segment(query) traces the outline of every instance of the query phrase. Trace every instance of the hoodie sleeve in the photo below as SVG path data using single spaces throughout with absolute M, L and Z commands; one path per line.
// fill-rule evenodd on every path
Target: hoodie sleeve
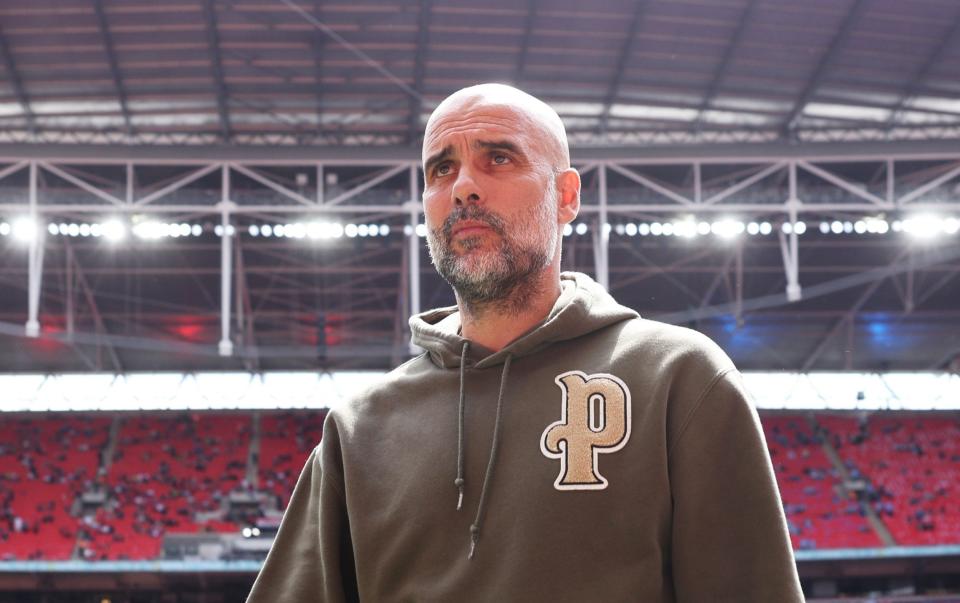
M 718 375 L 701 396 L 668 454 L 673 506 L 672 544 L 672 564 L 675 592 L 679 603 L 704 601 L 777 602 L 804 602 L 777 484 L 757 413 L 751 404 L 737 371 L 729 370 Z
M 302 471 L 283 517 L 277 536 L 252 588 L 246 603 L 342 603 L 358 600 L 353 555 L 339 466 L 339 445 L 334 422 L 328 416 L 321 444 L 312 451 Z

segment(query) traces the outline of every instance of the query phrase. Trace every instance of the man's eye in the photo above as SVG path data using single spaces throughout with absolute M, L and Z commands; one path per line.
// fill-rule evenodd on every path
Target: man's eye
M 449 174 L 451 170 L 451 166 L 446 163 L 437 166 L 435 170 L 436 175 L 440 176 L 444 176 Z
M 510 159 L 506 155 L 498 154 L 499 155 L 494 155 L 492 160 L 494 164 L 499 165 L 503 165 L 509 163 Z

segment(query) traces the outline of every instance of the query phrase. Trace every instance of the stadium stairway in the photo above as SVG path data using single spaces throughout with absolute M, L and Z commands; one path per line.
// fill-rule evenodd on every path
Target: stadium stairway
M 850 472 L 845 465 L 829 437 L 824 437 L 822 447 L 824 452 L 842 479 L 840 487 L 844 490 L 844 495 L 848 494 L 847 485 L 851 480 Z M 859 504 L 868 522 L 877 534 L 885 546 L 895 546 L 896 543 L 889 531 L 878 516 L 871 505 L 860 500 Z M 814 415 L 810 413 L 808 420 L 814 432 L 822 432 L 826 431 L 817 421 Z

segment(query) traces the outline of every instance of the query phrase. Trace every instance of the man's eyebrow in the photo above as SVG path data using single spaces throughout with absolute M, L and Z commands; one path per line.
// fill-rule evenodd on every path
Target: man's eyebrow
M 480 148 L 488 150 L 506 150 L 525 158 L 525 155 L 518 145 L 509 140 L 503 139 L 504 140 L 488 141 L 479 141 L 475 144 Z
M 442 150 L 428 158 L 424 163 L 424 172 L 429 174 L 433 166 L 449 158 L 453 153 L 453 149 L 452 145 L 448 145 Z

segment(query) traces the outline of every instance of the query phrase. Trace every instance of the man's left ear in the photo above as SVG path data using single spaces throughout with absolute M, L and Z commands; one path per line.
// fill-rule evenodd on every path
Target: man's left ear
M 581 183 L 580 176 L 576 169 L 572 168 L 568 168 L 562 172 L 557 177 L 557 182 L 559 197 L 558 220 L 559 224 L 568 224 L 574 221 L 579 213 L 580 205 L 580 193 Z

